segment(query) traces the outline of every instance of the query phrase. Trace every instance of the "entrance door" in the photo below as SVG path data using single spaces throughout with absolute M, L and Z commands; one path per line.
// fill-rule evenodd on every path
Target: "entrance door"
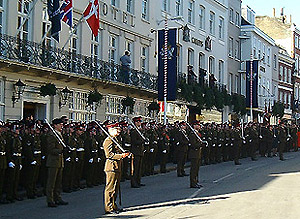
M 44 120 L 46 117 L 46 104 L 38 103 L 28 102 L 24 102 L 23 113 L 23 118 L 33 117 L 34 120 Z

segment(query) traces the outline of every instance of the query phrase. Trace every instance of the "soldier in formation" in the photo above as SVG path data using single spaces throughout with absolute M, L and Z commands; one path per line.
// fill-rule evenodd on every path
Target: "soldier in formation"
M 190 188 L 200 188 L 199 179 L 199 169 L 201 165 L 207 165 L 230 161 L 236 165 L 240 165 L 240 158 L 248 158 L 255 161 L 258 154 L 262 157 L 278 156 L 279 160 L 284 160 L 284 152 L 298 150 L 298 125 L 281 123 L 280 125 L 259 124 L 253 123 L 233 125 L 229 123 L 224 124 L 192 122 L 190 127 L 187 122 L 176 122 L 172 124 L 163 125 L 152 121 L 143 123 L 141 115 L 132 119 L 134 125 L 125 121 L 117 123 L 121 130 L 120 134 L 116 138 L 125 151 L 129 151 L 135 156 L 122 158 L 121 167 L 121 181 L 131 180 L 131 187 L 138 188 L 144 185 L 141 181 L 141 177 L 154 174 L 154 166 L 158 164 L 160 173 L 167 173 L 167 163 L 177 164 L 177 177 L 188 176 L 185 170 L 186 160 L 191 162 L 190 178 Z M 107 137 L 103 130 L 107 132 L 111 121 L 106 121 L 100 125 L 96 122 L 85 123 L 68 121 L 65 116 L 60 124 L 62 124 L 61 137 L 66 147 L 61 147 L 47 124 L 41 121 L 26 120 L 22 121 L 9 121 L 5 123 L 0 123 L 0 203 L 14 202 L 22 199 L 18 193 L 20 187 L 24 189 L 28 198 L 33 199 L 43 194 L 47 194 L 47 202 L 49 207 L 55 207 L 66 202 L 61 199 L 60 191 L 62 188 L 66 192 L 72 192 L 86 187 L 92 187 L 104 183 L 107 178 L 104 166 L 107 159 L 103 142 Z M 57 126 L 57 120 L 53 120 L 53 127 Z

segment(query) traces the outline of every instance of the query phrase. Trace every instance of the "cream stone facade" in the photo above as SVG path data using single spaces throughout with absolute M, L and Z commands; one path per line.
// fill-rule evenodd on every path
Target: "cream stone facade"
M 84 10 L 88 4 L 88 0 L 73 1 L 73 22 L 78 28 L 68 41 L 71 32 L 68 26 L 62 22 L 62 29 L 60 33 L 60 40 L 58 44 L 46 34 L 50 25 L 45 1 L 37 0 L 30 1 L 26 0 L 12 1 L 2 0 L 0 6 L 1 26 L 0 85 L 0 120 L 19 119 L 32 115 L 35 119 L 54 118 L 65 114 L 75 121 L 85 121 L 110 119 L 114 120 L 123 117 L 121 100 L 127 96 L 133 97 L 136 102 L 133 115 L 141 115 L 147 120 L 152 119 L 147 110 L 149 104 L 157 95 L 156 81 L 157 75 L 156 62 L 153 58 L 155 47 L 154 37 L 150 34 L 151 22 L 156 7 L 152 7 L 153 1 L 108 1 L 100 1 L 100 29 L 98 37 L 93 37 L 87 23 L 81 19 Z M 129 84 L 124 84 L 120 78 L 121 71 L 119 58 L 123 55 L 125 50 L 129 50 L 131 54 L 131 79 Z M 102 104 L 98 107 L 86 105 L 89 92 L 96 89 L 103 95 Z M 58 89 L 58 95 L 42 97 L 39 90 L 41 86 L 52 82 Z M 12 96 L 16 94 L 14 85 L 19 79 L 26 84 L 24 92 L 13 107 Z M 66 86 L 72 91 L 71 98 L 64 106 L 58 107 L 61 100 L 60 91 Z

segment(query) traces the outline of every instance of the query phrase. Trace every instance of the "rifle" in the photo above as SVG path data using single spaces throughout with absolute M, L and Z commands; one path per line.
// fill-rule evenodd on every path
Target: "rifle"
M 122 153 L 126 153 L 126 152 L 123 148 L 115 139 L 111 137 L 109 133 L 98 123 L 99 122 L 95 120 L 95 122 L 99 127 L 113 142 L 121 151 Z M 133 176 L 134 170 L 134 166 L 133 162 L 134 158 L 133 154 L 130 152 L 128 153 L 130 153 L 128 157 L 130 158 L 131 156 L 131 176 Z
M 185 134 L 184 132 L 179 126 L 179 131 L 183 134 L 187 141 L 190 141 L 187 135 L 186 136 L 186 132 Z
M 117 144 L 117 146 L 124 154 L 126 152 L 118 142 L 113 138 L 112 138 L 108 132 L 95 120 L 95 122 L 99 127 L 112 141 L 116 146 Z
M 65 144 L 58 134 L 57 133 L 49 123 L 47 119 L 45 119 L 46 124 L 47 124 L 52 132 L 55 136 L 58 141 L 63 147 L 68 149 L 71 150 L 71 148 Z
M 193 128 L 191 126 L 187 121 L 186 123 L 188 126 L 192 131 L 198 139 L 200 142 L 200 143 L 208 145 L 208 142 L 207 141 L 203 141 Z
M 128 117 L 128 120 L 133 127 L 135 128 L 138 133 L 142 138 L 145 142 L 149 143 L 149 139 L 143 136 L 143 135 L 140 131 L 130 119 Z

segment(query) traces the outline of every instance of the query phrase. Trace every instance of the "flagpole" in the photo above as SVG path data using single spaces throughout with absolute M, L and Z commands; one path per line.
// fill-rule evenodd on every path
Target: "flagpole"
M 20 32 L 22 28 L 30 16 L 31 12 L 32 12 L 38 0 L 34 0 L 33 5 L 30 9 L 27 15 L 23 20 L 20 26 L 17 30 L 16 34 L 15 35 L 16 38 L 17 36 Z
M 51 31 L 52 26 L 52 22 L 50 25 L 50 27 L 47 31 L 43 36 L 40 43 L 41 45 L 45 39 L 50 31 Z
M 81 24 L 84 17 L 84 16 L 83 14 L 76 25 L 75 25 L 73 30 L 69 36 L 69 37 L 66 42 L 62 48 L 62 50 L 64 50 L 66 46 L 78 28 L 79 26 L 79 24 Z

